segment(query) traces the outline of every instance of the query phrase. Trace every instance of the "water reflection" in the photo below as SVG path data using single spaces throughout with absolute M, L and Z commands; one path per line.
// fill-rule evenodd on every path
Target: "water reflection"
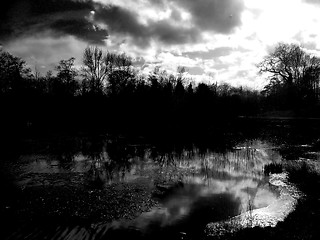
M 78 149 L 71 154 L 66 151 L 24 155 L 20 157 L 23 173 L 18 181 L 21 187 L 25 188 L 32 187 L 42 182 L 39 178 L 50 182 L 52 174 L 84 174 L 85 177 L 78 180 L 77 184 L 86 186 L 91 189 L 98 189 L 102 190 L 107 186 L 124 183 L 130 184 L 139 179 L 146 179 L 152 184 L 153 198 L 157 200 L 158 205 L 147 212 L 143 212 L 133 220 L 116 219 L 112 222 L 100 223 L 96 231 L 112 239 L 134 228 L 139 232 L 139 236 L 165 237 L 173 232 L 191 236 L 201 234 L 207 223 L 227 219 L 250 210 L 266 207 L 276 201 L 279 195 L 269 184 L 268 179 L 263 172 L 264 165 L 281 161 L 281 157 L 275 148 L 269 143 L 258 140 L 245 142 L 223 152 L 217 152 L 211 149 L 201 150 L 194 145 L 187 148 L 166 148 L 143 144 L 130 144 L 120 139 L 112 140 L 99 138 L 83 142 Z
M 139 232 L 139 239 L 180 239 L 184 236 L 192 237 L 196 239 L 202 238 L 203 230 L 208 222 L 213 221 L 217 221 L 222 219 L 226 219 L 237 214 L 240 203 L 238 199 L 235 199 L 232 195 L 227 193 L 219 194 L 199 194 L 202 190 L 199 185 L 189 185 L 189 184 L 175 192 L 169 197 L 162 201 L 161 207 L 155 208 L 149 212 L 143 213 L 135 219 L 130 221 L 115 221 L 110 224 L 103 225 L 98 228 L 98 232 L 103 232 L 105 237 L 108 239 L 118 239 L 125 232 L 129 233 L 133 229 Z

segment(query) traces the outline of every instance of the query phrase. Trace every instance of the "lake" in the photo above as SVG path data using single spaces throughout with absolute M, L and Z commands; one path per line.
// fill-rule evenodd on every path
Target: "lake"
M 301 195 L 297 189 L 287 181 L 285 173 L 269 174 L 265 171 L 266 167 L 301 158 L 318 159 L 320 153 L 313 149 L 312 145 L 317 139 L 311 134 L 300 135 L 288 125 L 283 125 L 249 136 L 231 137 L 232 141 L 180 144 L 169 142 L 155 142 L 140 138 L 133 139 L 105 134 L 72 137 L 68 136 L 56 136 L 37 138 L 25 138 L 19 141 L 16 154 L 7 153 L 1 163 L 2 175 L 1 183 L 4 195 L 1 204 L 1 214 L 5 221 L 5 232 L 8 239 L 26 238 L 31 239 L 119 239 L 123 238 L 140 239 L 203 239 L 208 224 L 220 231 L 219 227 L 233 219 L 232 224 L 251 226 L 274 226 L 285 218 L 295 207 L 296 201 Z

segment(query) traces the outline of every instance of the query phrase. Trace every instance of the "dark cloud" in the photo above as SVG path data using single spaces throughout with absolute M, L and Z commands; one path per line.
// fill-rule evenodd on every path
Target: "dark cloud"
M 303 31 L 299 31 L 293 38 L 298 41 L 301 45 L 302 46 L 307 49 L 317 49 L 317 44 L 314 38 L 318 37 L 317 36 L 316 34 L 309 34 L 308 38 L 307 38 L 303 35 Z M 307 39 L 310 38 L 312 39 Z
M 130 11 L 125 9 L 118 6 L 110 5 L 107 6 L 99 5 L 96 9 L 94 16 L 94 20 L 107 25 L 110 34 L 120 34 L 132 37 L 139 45 L 143 45 L 148 44 L 148 35 L 149 35 L 145 26 L 138 22 L 138 19 L 136 14 Z
M 13 0 L 2 14 L 0 26 L 0 41 L 6 41 L 23 36 L 31 36 L 46 31 L 51 31 L 53 36 L 71 35 L 90 43 L 97 44 L 102 44 L 108 34 L 119 35 L 124 38 L 130 38 L 134 44 L 144 47 L 148 46 L 151 38 L 167 44 L 177 44 L 196 41 L 199 37 L 199 32 L 195 29 L 173 25 L 170 20 L 156 21 L 150 20 L 147 26 L 138 21 L 138 15 L 132 11 L 113 5 L 105 5 L 91 1 L 61 0 Z M 107 26 L 108 30 L 98 27 L 97 23 L 102 23 Z M 90 11 L 96 11 L 93 16 Z
M 242 0 L 196 0 L 198 1 L 190 0 L 178 0 L 179 4 L 189 11 L 192 15 L 197 26 L 203 30 L 207 30 L 226 34 L 232 32 L 233 29 L 241 24 L 241 13 L 244 9 L 244 5 Z
M 211 59 L 223 56 L 227 56 L 228 55 L 232 52 L 234 51 L 234 49 L 229 47 L 220 47 L 211 50 L 205 51 L 204 51 L 184 52 L 183 55 L 193 59 L 197 58 L 206 59 Z
M 149 20 L 146 25 L 138 21 L 138 15 L 133 11 L 116 6 L 105 6 L 101 5 L 96 9 L 95 20 L 102 22 L 107 25 L 111 35 L 114 34 L 122 34 L 131 38 L 135 44 L 142 46 L 148 46 L 151 39 L 157 40 L 166 44 L 175 44 L 194 43 L 200 40 L 202 31 L 210 31 L 225 34 L 232 32 L 235 28 L 241 24 L 241 14 L 244 8 L 244 5 L 242 0 L 191 0 L 150 0 L 150 3 L 159 8 L 165 8 L 169 2 L 172 11 L 172 15 L 170 19 L 160 20 L 162 21 Z M 181 14 L 178 9 L 181 8 L 190 13 L 192 17 L 192 27 L 185 24 L 176 24 L 177 21 L 181 23 Z
M 76 58 L 76 64 L 80 64 L 82 57 L 82 50 L 88 45 L 84 42 L 79 42 L 78 40 L 70 38 L 54 38 L 46 33 L 45 33 L 38 37 L 32 37 L 32 36 L 21 39 L 17 39 L 9 42 L 6 46 L 5 49 L 11 53 L 27 61 L 28 64 L 34 69 L 35 65 L 38 69 L 43 75 L 49 69 L 54 70 L 54 68 L 61 59 L 69 59 L 71 56 Z M 46 69 L 40 68 L 40 66 L 46 66 Z
M 183 9 L 191 14 L 194 25 L 202 30 L 217 32 L 219 33 L 226 34 L 231 33 L 234 29 L 236 27 L 241 25 L 241 14 L 245 7 L 243 0 L 148 0 L 152 3 L 160 7 L 164 8 L 169 2 L 171 8 L 175 5 Z M 173 8 L 173 17 L 177 17 L 178 13 Z M 314 0 L 308 0 L 311 1 L 316 1 Z
M 228 69 L 230 66 L 230 64 L 226 62 L 219 59 L 215 59 L 213 62 L 213 69 L 218 70 L 228 70 Z
M 180 44 L 193 42 L 193 43 L 197 42 L 200 38 L 200 33 L 197 29 L 193 28 L 183 27 L 172 24 L 166 20 L 162 21 L 161 21 L 153 23 L 150 27 L 149 33 L 150 37 L 158 38 L 161 41 L 170 44 Z
M 140 67 L 144 65 L 146 62 L 146 60 L 142 57 L 138 57 L 134 59 L 133 60 L 133 65 L 136 66 L 140 66 Z
M 232 32 L 236 27 L 241 25 L 241 14 L 244 9 L 244 5 L 243 0 L 196 0 L 157 0 L 157 5 L 164 5 L 169 2 L 171 5 L 174 4 L 178 7 L 182 8 L 186 11 L 191 14 L 194 25 L 202 31 L 210 31 L 224 34 L 228 34 Z M 177 17 L 178 15 L 175 8 L 173 12 L 173 17 Z M 156 0 L 152 0 L 150 1 L 155 2 Z
M 320 0 L 303 0 L 304 2 L 312 4 L 320 4 Z
M 114 34 L 122 34 L 132 38 L 133 41 L 138 45 L 142 47 L 147 47 L 151 39 L 157 40 L 164 43 L 169 44 L 181 44 L 191 42 L 196 42 L 199 38 L 199 32 L 197 29 L 188 27 L 174 25 L 174 24 L 170 22 L 170 19 L 160 21 L 156 21 L 150 20 L 147 24 L 143 24 L 138 21 L 138 16 L 133 12 L 123 8 L 116 6 L 111 5 L 107 6 L 101 6 L 97 8 L 94 17 L 96 21 L 106 24 L 111 35 Z
M 200 67 L 188 67 L 187 70 L 188 73 L 192 75 L 201 75 L 205 73 L 204 69 Z
M 159 21 L 150 19 L 145 23 L 139 22 L 138 10 L 125 8 L 113 5 L 106 5 L 90 0 L 11 0 L 0 13 L 0 41 L 6 41 L 27 35 L 31 36 L 45 31 L 51 32 L 53 36 L 71 35 L 86 42 L 96 44 L 103 44 L 108 34 L 128 40 L 132 43 L 141 47 L 147 47 L 153 39 L 154 40 L 171 45 L 198 42 L 201 38 L 202 31 L 210 31 L 225 34 L 232 32 L 235 28 L 241 24 L 240 18 L 243 7 L 243 0 L 161 0 L 157 1 L 151 0 L 149 3 L 158 8 L 164 8 L 170 6 L 173 11 L 172 18 Z M 178 12 L 181 8 L 190 13 L 192 17 L 191 21 L 191 25 L 183 24 L 176 24 L 182 22 L 181 13 Z M 105 29 L 97 26 L 105 26 Z M 91 11 L 95 12 L 93 15 Z
M 55 35 L 59 36 L 64 35 L 72 35 L 89 43 L 102 44 L 107 35 L 107 30 L 96 27 L 89 17 L 90 11 L 94 10 L 94 3 L 90 0 L 86 1 L 74 0 L 12 0 L 7 3 L 5 7 L 1 9 L 0 38 L 3 42 L 23 36 L 30 36 L 46 31 L 51 31 Z
M 50 25 L 51 28 L 55 30 L 59 33 L 72 35 L 87 42 L 95 44 L 101 44 L 103 40 L 105 40 L 106 37 L 108 33 L 105 29 L 102 29 L 95 25 L 89 22 L 84 19 L 61 19 L 54 22 Z
M 178 21 L 182 21 L 182 17 L 180 11 L 179 11 L 176 9 L 172 9 L 171 15 L 170 18 L 174 20 L 180 22 Z
M 237 71 L 234 75 L 236 77 L 243 77 L 244 78 L 248 76 L 249 74 L 248 70 L 241 70 Z

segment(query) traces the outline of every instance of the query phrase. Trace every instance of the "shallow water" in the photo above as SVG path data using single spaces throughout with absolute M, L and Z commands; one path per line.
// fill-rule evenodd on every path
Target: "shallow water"
M 217 151 L 213 148 L 200 148 L 196 146 L 166 148 L 153 145 L 128 143 L 121 140 L 110 140 L 106 136 L 96 140 L 85 139 L 73 144 L 60 142 L 59 147 L 49 141 L 34 152 L 21 154 L 8 168 L 14 173 L 14 183 L 24 194 L 41 188 L 38 198 L 42 198 L 41 191 L 52 194 L 38 201 L 44 212 L 40 214 L 30 209 L 31 213 L 35 212 L 36 224 L 25 224 L 9 233 L 12 238 L 28 236 L 32 239 L 47 237 L 51 238 L 116 239 L 127 236 L 132 238 L 159 239 L 168 238 L 177 239 L 186 238 L 197 239 L 204 234 L 205 226 L 209 223 L 227 220 L 250 211 L 262 209 L 277 203 L 282 196 L 279 190 L 272 185 L 263 171 L 265 164 L 282 162 L 282 158 L 277 148 L 268 141 L 254 140 L 239 143 L 232 148 Z M 46 207 L 52 199 L 63 198 L 55 192 L 51 193 L 51 189 L 67 188 L 77 192 L 83 202 L 75 200 L 66 207 L 58 200 L 53 203 L 57 206 Z M 58 217 L 45 224 L 37 224 L 39 220 L 48 218 L 52 212 L 59 212 L 54 217 L 66 216 L 88 218 L 89 224 L 83 225 L 72 222 L 60 223 Z M 14 211 L 20 211 L 19 206 L 26 206 L 21 203 L 12 206 L 6 206 Z M 92 213 L 99 207 L 99 217 Z M 281 199 L 282 204 L 287 204 L 286 199 Z M 37 201 L 31 197 L 26 200 Z M 79 207 L 80 202 L 83 206 Z

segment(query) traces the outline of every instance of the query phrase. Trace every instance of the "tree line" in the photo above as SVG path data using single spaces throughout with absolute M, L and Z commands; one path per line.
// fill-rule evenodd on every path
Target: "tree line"
M 194 133 L 214 128 L 224 128 L 232 120 L 240 116 L 252 116 L 269 110 L 300 109 L 304 107 L 318 106 L 319 94 L 319 78 L 320 62 L 318 58 L 306 53 L 300 46 L 280 43 L 258 66 L 260 72 L 269 74 L 270 81 L 261 92 L 243 87 L 233 87 L 227 84 L 207 83 L 196 83 L 184 77 L 185 68 L 179 67 L 175 74 L 169 74 L 164 70 L 157 68 L 147 76 L 142 75 L 133 65 L 132 59 L 125 54 L 121 54 L 106 52 L 97 47 L 87 47 L 83 53 L 82 65 L 80 69 L 75 67 L 75 57 L 59 61 L 55 69 L 56 74 L 49 70 L 44 77 L 37 73 L 33 73 L 23 60 L 5 51 L 0 50 L 0 97 L 3 116 L 1 126 L 13 126 L 16 131 L 43 130 L 55 131 L 61 129 L 75 130 L 102 129 L 125 131 L 169 133 L 175 131 Z

